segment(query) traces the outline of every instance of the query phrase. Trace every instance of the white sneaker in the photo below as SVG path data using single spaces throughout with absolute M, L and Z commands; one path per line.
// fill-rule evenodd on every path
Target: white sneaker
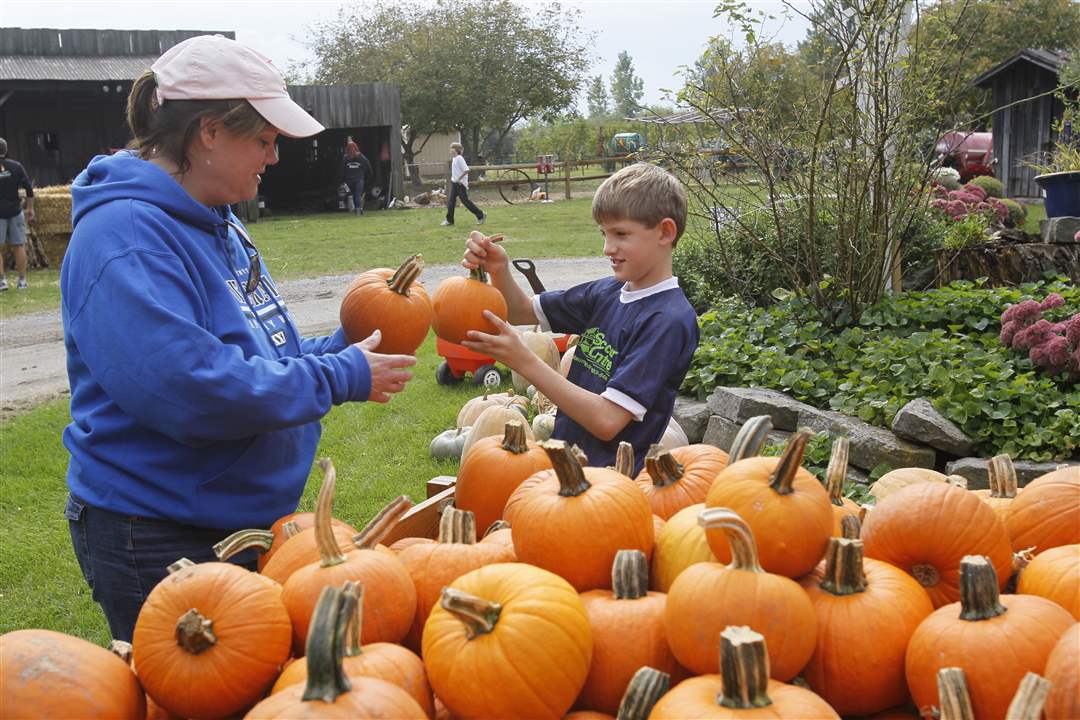
M 0 291 L 5 291 L 9 289 L 9 286 L 7 281 L 6 278 L 0 278 Z
M 453 225 L 453 223 L 449 221 L 444 219 L 440 224 L 442 226 L 449 226 Z
M 478 219 L 477 224 L 478 225 L 483 225 L 486 221 L 486 214 L 484 214 Z
M 21 290 L 27 290 L 28 286 L 25 278 L 19 278 L 17 282 L 16 289 Z

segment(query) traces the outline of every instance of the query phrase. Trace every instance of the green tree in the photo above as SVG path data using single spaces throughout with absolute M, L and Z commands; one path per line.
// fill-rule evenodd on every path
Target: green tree
M 644 94 L 644 87 L 643 80 L 636 75 L 634 71 L 632 58 L 625 50 L 619 53 L 616 65 L 612 73 L 610 83 L 614 116 L 621 118 L 633 116 L 640 107 L 640 101 Z
M 607 90 L 602 75 L 596 75 L 590 79 L 587 89 L 587 101 L 588 113 L 590 118 L 600 118 L 608 116 L 610 112 L 609 99 Z

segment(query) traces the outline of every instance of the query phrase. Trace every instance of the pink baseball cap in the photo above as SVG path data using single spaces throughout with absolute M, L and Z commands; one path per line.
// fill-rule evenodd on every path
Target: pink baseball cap
M 205 35 L 188 39 L 172 47 L 159 57 L 150 68 L 155 74 L 158 103 L 168 100 L 205 100 L 246 99 L 264 119 L 286 136 L 296 138 L 314 135 L 324 130 L 323 126 L 290 98 L 281 75 L 268 58 L 235 41 L 219 35 Z

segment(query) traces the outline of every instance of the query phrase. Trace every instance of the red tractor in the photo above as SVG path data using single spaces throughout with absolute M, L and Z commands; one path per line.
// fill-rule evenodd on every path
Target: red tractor
M 994 165 L 996 161 L 994 157 L 992 132 L 949 131 L 938 140 L 934 150 L 942 160 L 942 166 L 955 168 L 960 174 L 960 182 L 964 183 L 974 177 L 982 175 L 994 176 Z

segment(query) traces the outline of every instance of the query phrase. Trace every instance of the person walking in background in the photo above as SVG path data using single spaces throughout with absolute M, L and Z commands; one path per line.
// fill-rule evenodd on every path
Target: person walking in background
M 7 158 L 7 141 L 0 137 L 0 246 L 7 244 L 12 246 L 18 278 L 16 287 L 21 290 L 26 289 L 27 255 L 25 245 L 27 237 L 27 224 L 33 222 L 34 217 L 32 184 L 25 170 L 20 163 Z M 0 258 L 0 291 L 8 290 L 9 286 L 6 277 L 6 269 Z M 24 188 L 26 195 L 25 210 L 19 195 L 19 187 Z
M 346 150 L 343 160 L 343 181 L 348 187 L 353 199 L 354 212 L 358 215 L 363 215 L 364 194 L 367 181 L 373 174 L 373 170 L 369 160 L 360 152 L 356 143 L 349 137 L 346 146 Z
M 459 143 L 451 143 L 450 148 L 452 160 L 451 167 L 451 181 L 447 203 L 447 215 L 441 225 L 449 226 L 454 224 L 454 213 L 457 199 L 460 197 L 463 206 L 475 215 L 479 224 L 483 224 L 487 216 L 475 206 L 468 197 L 468 181 L 469 167 L 462 156 L 463 146 Z

